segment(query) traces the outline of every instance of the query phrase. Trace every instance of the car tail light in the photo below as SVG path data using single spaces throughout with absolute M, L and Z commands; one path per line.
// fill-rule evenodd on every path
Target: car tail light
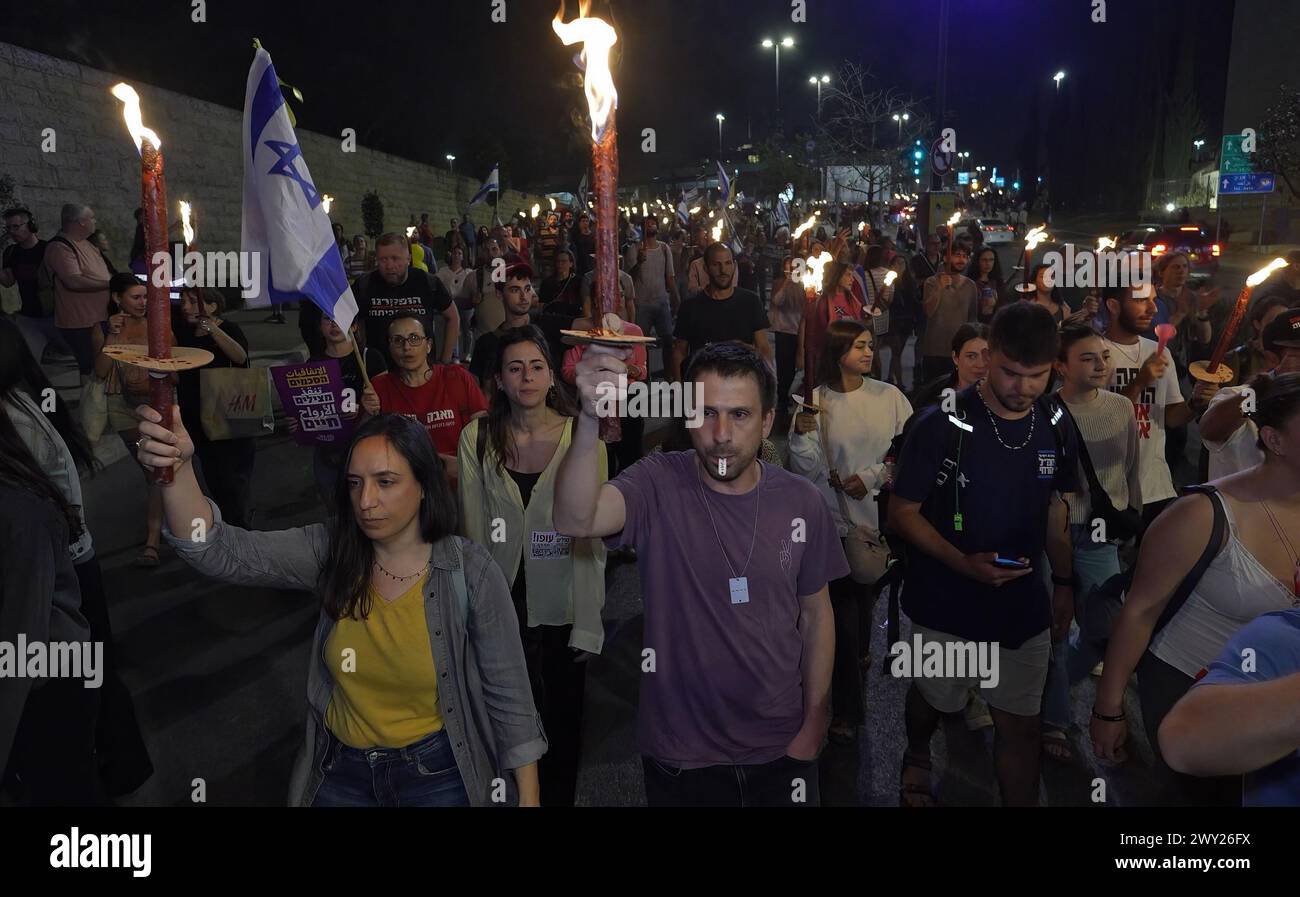
M 1158 243 L 1152 246 L 1151 253 L 1154 256 L 1158 256 L 1164 254 L 1168 249 L 1167 245 L 1163 243 Z
M 1178 229 L 1183 232 L 1199 232 L 1200 228 L 1197 226 L 1182 226 Z
M 1221 246 L 1217 243 L 1213 243 L 1211 246 L 1211 255 L 1214 257 L 1219 257 L 1221 254 Z

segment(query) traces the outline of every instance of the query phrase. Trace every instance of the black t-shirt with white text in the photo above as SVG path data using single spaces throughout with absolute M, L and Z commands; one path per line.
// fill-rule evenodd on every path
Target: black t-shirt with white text
M 392 319 L 400 313 L 411 312 L 427 318 L 432 333 L 433 319 L 451 304 L 451 296 L 440 280 L 419 269 L 408 267 L 406 280 L 399 286 L 392 286 L 374 271 L 357 279 L 353 288 L 358 306 L 358 314 L 363 324 L 366 345 L 385 353 L 388 349 L 387 328 Z
M 758 296 L 749 290 L 737 288 L 728 299 L 717 300 L 705 293 L 698 294 L 683 302 L 678 313 L 673 337 L 688 342 L 690 356 L 708 343 L 735 340 L 753 345 L 756 331 L 768 329 L 770 325 L 767 314 Z

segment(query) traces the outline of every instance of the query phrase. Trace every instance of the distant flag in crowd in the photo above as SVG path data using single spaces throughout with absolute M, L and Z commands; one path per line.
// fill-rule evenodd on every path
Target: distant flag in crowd
M 580 210 L 585 210 L 588 205 L 588 175 L 585 171 L 577 189 L 577 196 L 578 206 Z
M 676 207 L 676 211 L 677 217 L 681 224 L 685 225 L 689 223 L 689 214 L 686 194 L 683 189 L 679 194 L 679 200 Z
M 493 167 L 490 173 L 479 189 L 471 200 L 468 206 L 472 207 L 480 202 L 485 201 L 490 193 L 499 192 L 499 163 L 493 165 Z
M 731 202 L 732 195 L 731 194 L 732 185 L 731 180 L 721 162 L 717 161 L 717 166 L 719 178 L 719 184 L 722 197 L 721 200 L 724 207 Z
M 248 77 L 243 122 L 244 185 L 241 230 L 241 251 L 255 254 L 260 268 L 259 289 L 242 293 L 244 299 L 254 307 L 299 300 L 305 295 L 346 332 L 358 310 L 334 239 L 332 227 L 299 145 L 271 58 L 267 52 L 258 46 Z

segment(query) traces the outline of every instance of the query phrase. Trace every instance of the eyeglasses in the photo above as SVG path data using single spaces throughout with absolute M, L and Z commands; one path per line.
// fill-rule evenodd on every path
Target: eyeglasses
M 416 349 L 429 338 L 419 334 L 411 334 L 405 337 L 397 336 L 389 337 L 389 344 L 395 348 L 400 348 L 404 344 Z

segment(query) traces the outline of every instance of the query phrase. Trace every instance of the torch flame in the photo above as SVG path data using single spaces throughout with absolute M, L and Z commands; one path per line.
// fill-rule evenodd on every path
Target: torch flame
M 955 212 L 946 222 L 948 227 L 951 228 L 956 225 L 959 221 L 961 216 L 960 212 Z
M 1259 285 L 1266 279 L 1276 270 L 1289 264 L 1282 258 L 1276 258 L 1266 266 L 1248 277 L 1246 281 L 1247 286 L 1253 288 Z
M 790 239 L 797 239 L 813 227 L 816 223 L 816 216 L 815 214 L 798 226 L 792 235 Z
M 617 95 L 609 66 L 609 51 L 617 41 L 617 35 L 612 26 L 600 18 L 586 17 L 589 4 L 582 4 L 579 18 L 567 23 L 562 22 L 563 2 L 552 23 L 553 29 L 566 46 L 582 42 L 581 60 L 584 71 L 584 86 L 592 121 L 592 140 L 599 144 L 605 133 L 612 111 L 617 108 Z
M 892 285 L 898 276 L 898 272 L 894 270 L 890 270 L 884 277 L 884 283 L 887 287 Z
M 648 217 L 648 204 L 644 201 L 641 208 L 643 217 Z
M 1112 249 L 1116 247 L 1117 243 L 1116 239 L 1111 237 L 1103 236 L 1098 239 L 1097 247 L 1097 251 L 1101 252 L 1107 249 Z
M 554 197 L 548 197 L 550 205 L 552 211 L 555 211 L 557 207 L 556 201 Z
M 712 238 L 714 242 L 720 241 L 722 235 L 723 227 L 721 221 L 712 228 Z
M 409 226 L 405 229 L 405 233 L 408 238 L 409 239 L 415 236 L 417 229 L 416 227 Z
M 123 115 L 124 119 L 138 152 L 142 151 L 142 138 L 148 139 L 155 149 L 160 148 L 161 143 L 157 133 L 143 125 L 139 96 L 134 88 L 124 82 L 115 85 L 111 90 L 112 95 L 123 103 Z
M 321 203 L 327 215 L 330 213 L 332 204 L 335 200 L 333 196 L 325 193 L 321 198 Z
M 817 291 L 821 289 L 824 268 L 831 260 L 830 253 L 823 250 L 819 255 L 810 257 L 806 260 L 805 271 L 800 284 L 807 290 Z
M 538 217 L 540 210 L 540 204 L 534 203 L 531 208 L 530 212 L 530 216 L 534 219 Z
M 1050 235 L 1045 233 L 1045 224 L 1031 229 L 1026 236 L 1026 251 L 1031 252 L 1040 243 L 1050 238 Z
M 194 242 L 195 232 L 191 224 L 191 207 L 189 203 L 185 201 L 180 201 L 179 206 L 182 219 L 182 226 L 184 238 L 186 246 L 192 246 Z

